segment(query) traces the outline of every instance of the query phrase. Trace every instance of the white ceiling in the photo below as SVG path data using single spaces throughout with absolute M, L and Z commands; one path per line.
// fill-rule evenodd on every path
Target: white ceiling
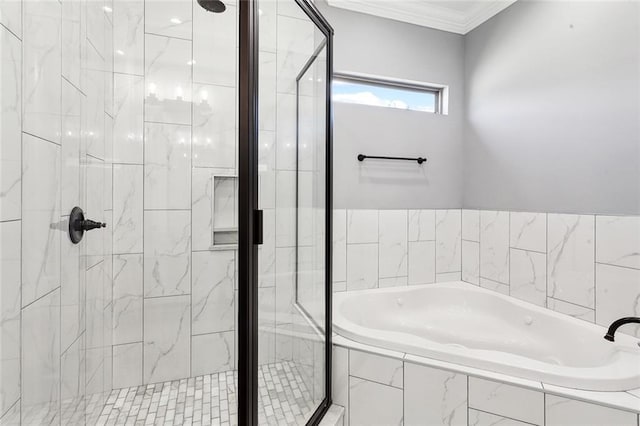
M 336 7 L 418 25 L 461 34 L 465 34 L 489 19 L 515 2 L 517 0 L 441 0 L 437 1 L 433 0 L 328 0 L 329 5 Z

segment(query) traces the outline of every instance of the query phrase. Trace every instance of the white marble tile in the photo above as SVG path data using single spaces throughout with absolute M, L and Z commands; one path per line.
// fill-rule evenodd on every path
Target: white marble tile
M 192 240 L 193 250 L 207 250 L 212 246 L 213 242 L 212 238 L 213 226 L 213 182 L 212 177 L 214 173 L 214 169 L 202 168 L 192 168 Z
M 90 43 L 87 48 L 86 61 L 86 66 L 84 71 L 85 81 L 83 104 L 82 112 L 84 141 L 86 153 L 98 159 L 104 159 L 104 124 L 105 84 L 104 72 L 105 64 L 104 60 Z
M 142 341 L 143 301 L 143 254 L 131 254 L 129 255 L 116 255 L 113 259 L 113 345 Z
M 334 209 L 333 214 L 333 263 L 332 265 L 333 281 L 346 281 L 346 237 L 346 210 L 342 209 Z
M 469 407 L 523 421 L 534 424 L 541 425 L 544 423 L 544 393 L 505 384 L 482 379 L 474 377 L 469 377 Z
M 259 104 L 259 126 L 261 130 L 267 130 L 276 131 L 276 107 L 277 103 L 276 86 L 277 82 L 276 65 L 276 53 L 267 53 L 261 50 L 259 54 L 259 70 L 259 96 L 258 100 Z M 264 14 L 259 18 L 262 23 Z M 263 40 L 259 40 L 261 45 Z M 259 29 L 262 33 L 262 28 Z
M 349 394 L 350 398 L 349 409 L 349 424 L 352 426 L 363 425 L 401 425 L 403 417 L 403 391 L 400 389 L 353 377 L 350 377 L 349 382 L 350 390 Z
M 276 358 L 277 335 L 281 330 L 276 331 L 276 299 L 274 287 L 264 287 L 259 289 L 258 296 L 258 320 L 259 326 L 262 331 L 258 337 L 258 360 L 259 364 L 266 364 L 274 362 Z M 286 337 L 292 338 L 292 350 L 296 348 L 295 345 L 297 339 L 293 336 L 292 327 Z M 298 357 L 302 364 L 308 364 L 305 359 Z
M 85 199 L 84 206 L 84 215 L 96 221 L 106 222 L 104 207 L 103 201 L 104 201 L 105 184 L 104 177 L 104 162 L 86 155 L 83 166 L 86 176 L 86 188 L 83 190 Z M 85 233 L 83 240 L 85 247 L 84 252 L 87 261 L 86 266 L 87 269 L 102 261 L 105 253 L 104 246 L 106 232 Z
M 22 424 L 38 424 L 39 419 L 53 418 L 57 416 L 60 393 L 60 297 L 59 290 L 54 290 L 23 309 L 22 313 L 21 390 Z
M 382 278 L 379 279 L 379 283 L 378 284 L 379 288 L 393 287 L 404 286 L 408 285 L 408 279 L 407 275 L 402 277 Z M 334 291 L 335 289 L 335 282 L 334 284 Z
M 547 298 L 547 308 L 548 308 L 557 312 L 572 316 L 576 318 L 585 320 L 591 322 L 595 322 L 595 310 L 566 302 L 559 300 L 551 298 Z
M 404 373 L 402 360 L 394 359 L 355 350 L 351 350 L 349 354 L 349 374 L 359 378 L 376 382 L 386 385 L 401 388 L 403 387 L 403 381 Z
M 64 231 L 60 217 L 60 174 L 60 146 L 29 135 L 23 134 L 22 142 L 23 150 L 22 187 L 23 191 L 22 214 L 22 222 L 30 225 L 23 227 L 22 238 L 22 306 L 27 305 L 60 285 L 60 239 Z
M 113 346 L 113 386 L 115 389 L 142 385 L 143 345 L 141 341 L 133 343 Z
M 73 207 L 81 205 L 80 196 L 80 160 L 81 130 L 81 98 L 82 94 L 74 87 L 66 81 L 62 81 L 62 103 L 61 107 L 62 111 L 61 162 L 62 167 L 61 174 L 61 182 L 62 214 L 68 214 Z
M 408 285 L 435 283 L 435 263 L 436 243 L 433 241 L 423 241 L 419 242 L 408 242 Z
M 276 100 L 276 142 L 277 146 L 276 155 L 276 166 L 278 170 L 296 170 L 297 135 L 296 126 L 296 96 L 291 94 L 278 94 Z
M 217 372 L 233 370 L 235 364 L 234 331 L 224 332 L 192 336 L 192 376 L 204 375 Z
M 595 292 L 594 283 L 594 250 L 594 216 L 580 215 L 548 214 L 548 253 L 547 257 L 548 279 L 548 296 L 593 309 Z
M 505 295 L 509 295 L 510 288 L 509 285 L 500 283 L 495 281 L 480 277 L 479 282 L 480 287 L 495 291 Z
M 23 1 L 23 13 L 24 33 L 22 41 L 23 65 L 22 97 L 23 101 L 23 131 L 57 143 L 60 142 L 61 55 L 61 3 L 53 1 L 37 0 L 37 1 Z
M 235 106 L 236 92 L 235 88 L 209 85 L 193 85 L 193 167 L 213 167 L 235 169 L 236 163 L 236 110 Z
M 87 27 L 86 29 L 88 42 L 95 48 L 102 58 L 106 57 L 105 46 L 105 25 L 106 21 L 104 5 L 105 1 L 86 1 L 86 11 L 85 13 L 87 21 Z
M 439 273 L 461 271 L 461 210 L 456 209 L 454 210 L 436 210 L 436 272 Z
M 2 84 L 2 96 L 0 102 L 0 163 L 1 167 L 0 176 L 0 221 L 13 220 L 20 218 L 21 210 L 21 132 L 22 121 L 21 106 L 22 102 L 21 95 L 22 62 L 21 53 L 21 43 L 17 38 L 3 27 L 0 27 L 0 84 Z M 7 1 L 0 2 L 0 21 L 11 18 L 3 15 L 7 8 L 11 8 Z
M 113 7 L 113 18 L 114 71 L 117 73 L 123 73 L 139 75 L 143 75 L 144 71 L 144 0 L 128 0 L 126 1 L 115 1 Z
M 408 210 L 408 241 L 435 241 L 435 210 Z
M 547 223 L 546 225 L 547 215 L 544 213 L 510 212 L 510 247 L 546 253 L 547 244 L 546 237 Z
M 113 165 L 113 184 L 113 251 L 118 254 L 129 253 L 142 253 L 143 247 L 143 165 Z
M 295 245 L 295 219 L 296 215 L 295 202 L 295 192 L 296 173 L 292 171 L 278 171 L 276 174 L 276 247 L 290 247 Z
M 189 376 L 190 368 L 190 297 L 186 296 L 164 297 L 144 299 L 144 330 L 143 379 L 144 383 L 152 383 L 177 379 Z
M 461 281 L 461 272 L 459 271 L 457 272 L 453 272 L 437 273 L 436 276 L 436 283 L 446 282 Z
M 637 423 L 637 415 L 631 412 L 618 410 L 602 406 L 556 396 L 552 395 L 546 395 L 546 405 L 545 425 L 550 426 L 581 425 L 588 426 L 605 425 L 628 426 L 635 426 Z
M 116 163 L 143 164 L 143 149 L 144 125 L 143 121 L 144 103 L 144 77 L 122 74 L 114 74 L 114 98 L 113 161 Z
M 467 426 L 467 375 L 427 367 L 405 362 L 404 405 L 404 422 L 408 425 L 436 425 Z
M 3 284 L 0 288 L 0 376 L 2 386 L 0 390 L 0 417 L 20 398 L 20 274 L 20 251 L 15 249 L 17 241 L 20 241 L 21 225 L 20 220 L 10 222 L 0 222 L 0 280 Z
M 145 21 L 144 26 L 146 33 L 161 35 L 186 39 L 191 39 L 192 35 L 192 5 L 190 1 L 166 0 L 162 1 L 145 1 L 144 16 Z
M 194 64 L 193 75 L 194 81 L 200 83 L 215 84 L 232 87 L 236 85 L 237 54 L 236 41 L 238 32 L 236 7 L 227 3 L 227 10 L 220 14 L 207 12 L 196 4 L 194 0 L 193 53 Z
M 547 293 L 546 278 L 546 254 L 537 252 L 515 249 L 511 249 L 510 254 L 510 295 L 519 299 L 544 307 L 546 306 Z
M 22 9 L 22 0 L 2 0 L 0 3 L 0 24 L 3 25 L 16 35 L 16 37 L 21 38 L 22 36 L 22 21 L 21 17 Z
M 531 424 L 522 422 L 516 420 L 477 410 L 473 409 L 469 409 L 468 417 L 469 415 L 468 424 L 470 426 L 527 426 Z
M 104 400 L 103 392 L 104 386 L 104 351 L 102 347 L 87 349 L 86 354 L 86 392 L 89 400 L 93 400 L 96 405 L 102 404 Z M 91 410 L 90 407 L 91 404 L 87 404 L 86 419 L 87 424 L 96 424 L 97 422 L 99 413 L 94 412 L 98 410 Z
M 234 314 L 235 251 L 230 251 L 196 252 L 192 254 L 193 259 L 192 282 L 192 334 L 202 334 L 233 330 L 235 318 Z
M 144 205 L 145 209 L 191 209 L 191 130 L 188 126 L 152 123 L 145 123 L 145 156 Z
M 80 43 L 86 43 L 86 39 L 82 35 L 82 29 L 81 25 L 83 6 L 81 2 L 76 0 L 66 0 L 62 2 L 62 22 L 61 33 L 62 75 L 77 88 L 81 88 L 80 74 L 81 76 L 81 65 L 83 48 Z
M 275 302 L 276 322 L 280 324 L 292 322 L 292 311 L 294 304 L 295 280 L 295 258 L 296 254 L 294 248 L 276 248 L 275 261 L 275 279 L 276 289 Z
M 378 287 L 378 244 L 347 244 L 347 290 L 357 290 L 374 288 Z
M 73 244 L 69 238 L 64 236 L 61 242 L 61 250 L 64 256 L 61 256 L 61 326 L 61 350 L 64 351 L 76 340 L 84 328 L 84 301 L 83 299 L 85 283 L 83 269 L 81 272 L 81 262 L 82 246 Z M 68 217 L 64 217 L 64 227 L 68 227 Z
M 276 282 L 275 271 L 276 264 L 275 227 L 275 209 L 263 209 L 263 243 L 259 248 L 259 255 L 258 259 L 259 263 L 259 287 L 270 287 L 274 286 Z
M 480 248 L 480 244 L 476 242 L 464 240 L 462 242 L 462 280 L 479 286 L 479 270 L 480 266 L 479 264 L 480 260 L 479 256 Z
M 463 209 L 462 212 L 462 239 L 467 241 L 480 242 L 480 210 L 471 210 Z
M 596 216 L 596 262 L 640 269 L 640 216 Z
M 379 275 L 380 278 L 389 278 L 407 276 L 407 210 L 381 210 L 379 213 Z
M 509 281 L 509 212 L 491 211 L 480 211 L 480 276 L 504 284 L 508 285 Z
M 103 76 L 104 76 L 105 97 L 104 100 L 104 112 L 113 118 L 113 94 L 114 96 L 113 88 L 114 88 L 113 84 L 114 73 L 113 75 L 114 63 L 113 32 L 113 27 L 108 17 L 105 21 L 105 63 Z M 109 8 L 113 9 L 110 5 Z
M 378 210 L 347 210 L 347 244 L 360 243 L 378 243 Z
M 80 336 L 60 355 L 60 395 L 62 411 L 64 412 L 65 407 L 73 407 L 79 410 L 83 409 L 83 400 L 85 396 L 85 386 L 86 382 L 85 371 L 85 357 L 84 336 Z
M 145 211 L 144 216 L 145 239 L 144 250 L 144 297 L 166 296 L 188 294 L 190 290 L 191 278 L 190 211 Z
M 104 277 L 103 260 L 90 267 L 86 272 L 85 315 L 85 339 L 86 347 L 91 349 L 102 348 L 104 341 L 104 335 L 105 327 L 103 314 L 105 306 L 104 293 Z
M 604 326 L 608 326 L 615 320 L 622 317 L 635 316 L 640 316 L 640 270 L 633 269 L 602 264 L 596 264 L 596 299 L 595 309 L 596 315 L 596 323 Z M 620 329 L 620 333 L 625 333 L 640 337 L 640 326 L 636 325 L 628 325 Z
M 349 349 L 338 347 L 334 345 L 333 347 L 332 366 L 332 396 L 333 402 L 345 408 L 345 419 L 349 419 Z
M 285 93 L 296 94 L 296 78 L 300 70 L 312 55 L 315 49 L 314 36 L 314 25 L 311 20 L 305 19 L 298 19 L 282 16 L 278 16 L 277 21 L 277 66 L 278 80 L 277 87 L 278 93 Z
M 569 388 L 546 384 L 544 384 L 545 393 L 548 395 L 553 394 L 568 398 L 580 400 L 586 402 L 592 402 L 601 405 L 605 405 L 611 408 L 618 408 L 624 410 L 640 412 L 640 405 L 639 396 L 634 396 L 633 391 L 622 391 L 618 392 L 612 391 L 592 391 Z M 636 394 L 638 393 L 636 389 Z
M 191 124 L 191 76 L 192 72 L 191 41 L 147 34 L 145 34 L 145 121 L 179 124 Z

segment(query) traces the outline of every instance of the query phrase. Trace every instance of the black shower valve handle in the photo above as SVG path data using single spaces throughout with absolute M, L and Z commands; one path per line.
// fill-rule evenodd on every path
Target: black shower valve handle
M 80 226 L 82 230 L 86 231 L 98 228 L 106 228 L 107 224 L 106 223 L 93 221 L 93 220 L 86 219 L 79 222 L 79 226 Z
M 85 219 L 84 213 L 81 208 L 76 206 L 72 210 L 69 217 L 69 235 L 70 239 L 74 244 L 78 244 L 82 239 L 85 232 L 93 229 L 106 228 L 107 224 L 106 223 Z

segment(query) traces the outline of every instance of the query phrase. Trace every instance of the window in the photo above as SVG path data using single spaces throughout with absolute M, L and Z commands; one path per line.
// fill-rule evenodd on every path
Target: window
M 349 103 L 409 110 L 433 113 L 443 113 L 443 102 L 445 87 L 412 82 L 407 82 L 344 74 L 335 74 L 332 87 L 332 97 L 335 102 Z

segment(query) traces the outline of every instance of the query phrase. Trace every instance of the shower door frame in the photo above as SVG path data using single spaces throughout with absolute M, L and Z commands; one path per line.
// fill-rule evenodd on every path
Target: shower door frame
M 238 171 L 239 183 L 238 206 L 238 313 L 238 425 L 243 426 L 258 425 L 258 334 L 259 330 L 258 309 L 258 247 L 262 242 L 262 217 L 258 201 L 258 139 L 259 123 L 258 110 L 259 50 L 258 35 L 259 15 L 258 0 L 239 0 L 239 116 Z M 325 391 L 324 398 L 306 424 L 317 425 L 331 405 L 332 347 L 332 218 L 333 195 L 332 186 L 332 124 L 331 85 L 333 73 L 333 29 L 310 0 L 294 0 L 326 38 L 327 59 L 326 88 L 326 154 L 325 273 Z

